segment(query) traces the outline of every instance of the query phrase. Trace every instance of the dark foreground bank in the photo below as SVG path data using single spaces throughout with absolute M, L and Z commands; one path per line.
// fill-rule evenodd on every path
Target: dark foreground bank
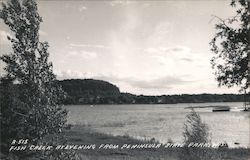
M 202 160 L 249 160 L 250 156 L 250 149 L 240 148 L 236 148 L 232 149 L 228 148 L 221 148 L 217 149 L 213 148 L 170 148 L 169 146 L 167 149 L 165 144 L 161 144 L 153 139 L 149 140 L 142 140 L 134 139 L 128 136 L 114 136 L 96 132 L 85 126 L 76 125 L 71 127 L 71 129 L 64 131 L 64 135 L 68 140 L 68 145 L 75 145 L 76 148 L 81 147 L 76 150 L 80 158 L 86 160 L 115 160 L 119 159 L 134 160 L 146 160 L 144 159 L 153 160 L 195 160 L 193 159 Z

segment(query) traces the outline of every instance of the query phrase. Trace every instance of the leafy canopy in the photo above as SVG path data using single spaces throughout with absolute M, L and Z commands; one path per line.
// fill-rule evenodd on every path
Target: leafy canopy
M 249 23 L 250 19 L 250 0 L 232 0 L 231 6 L 236 9 L 236 15 L 233 17 L 224 20 L 216 16 L 215 17 L 220 21 L 215 27 L 217 31 L 214 37 L 210 43 L 211 49 L 215 54 L 211 60 L 212 65 L 215 71 L 216 78 L 220 85 L 224 85 L 228 87 L 231 87 L 235 85 L 240 86 L 242 90 L 248 89 L 250 82 L 250 48 L 249 44 L 250 40 L 250 27 Z
M 1 60 L 6 63 L 5 71 L 6 71 L 5 75 L 1 77 L 1 81 L 3 88 L 3 92 L 1 92 L 1 135 L 2 135 L 1 139 L 7 143 L 12 139 L 24 138 L 28 138 L 34 141 L 37 141 L 47 135 L 60 132 L 66 121 L 66 116 L 67 112 L 61 108 L 58 104 L 64 93 L 55 81 L 56 79 L 52 69 L 52 63 L 48 61 L 49 54 L 48 49 L 49 46 L 47 42 L 41 42 L 39 39 L 39 31 L 42 20 L 38 13 L 37 3 L 33 0 L 12 0 L 2 4 L 2 8 L 0 10 L 0 17 L 12 32 L 13 36 L 7 38 L 11 41 L 12 47 L 12 51 L 2 56 Z

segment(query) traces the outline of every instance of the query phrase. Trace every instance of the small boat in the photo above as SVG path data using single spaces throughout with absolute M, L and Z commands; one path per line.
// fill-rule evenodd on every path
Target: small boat
M 238 142 L 234 142 L 235 145 L 239 145 L 241 143 Z
M 216 106 L 218 107 L 214 107 L 212 111 L 215 112 L 219 112 L 230 111 L 230 107 L 228 106 Z

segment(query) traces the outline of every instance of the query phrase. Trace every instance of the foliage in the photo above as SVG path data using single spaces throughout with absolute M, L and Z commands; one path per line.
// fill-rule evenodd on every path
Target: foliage
M 250 28 L 249 24 L 250 18 L 250 0 L 232 0 L 231 5 L 232 7 L 236 8 L 236 14 L 234 17 L 230 18 L 224 20 L 216 16 L 215 17 L 220 21 L 215 27 L 217 31 L 214 37 L 210 43 L 211 49 L 215 54 L 211 61 L 213 68 L 216 70 L 215 73 L 219 85 L 224 85 L 230 87 L 237 85 L 241 87 L 241 89 L 249 89 L 250 81 L 250 48 Z
M 207 143 L 209 142 L 208 137 L 209 136 L 208 127 L 205 123 L 203 123 L 199 114 L 197 113 L 192 109 L 192 110 L 186 117 L 186 121 L 184 124 L 184 130 L 183 134 L 184 138 L 184 143 L 188 145 L 188 144 L 193 143 Z
M 1 79 L 1 83 L 3 87 L 1 90 L 1 145 L 5 146 L 10 144 L 11 140 L 27 138 L 35 144 L 42 140 L 45 136 L 50 134 L 59 133 L 64 126 L 66 119 L 67 112 L 61 108 L 58 104 L 64 93 L 61 88 L 56 82 L 56 78 L 52 70 L 52 63 L 48 61 L 49 54 L 48 49 L 49 46 L 47 42 L 41 42 L 39 39 L 39 31 L 42 20 L 38 13 L 36 1 L 32 0 L 12 0 L 2 4 L 2 8 L 0 10 L 0 17 L 13 33 L 13 37 L 8 36 L 7 38 L 11 41 L 12 47 L 12 51 L 9 53 L 2 56 L 1 60 L 6 63 L 5 74 Z
M 240 94 L 221 94 L 223 95 L 215 94 L 204 94 L 190 95 L 186 94 L 178 95 L 167 95 L 155 96 L 135 95 L 128 93 L 121 93 L 118 88 L 114 85 L 107 82 L 98 80 L 90 79 L 72 79 L 68 80 L 58 81 L 62 88 L 67 94 L 66 98 L 61 102 L 64 104 L 162 104 L 185 103 L 193 103 L 216 102 L 240 102 L 244 101 L 244 96 Z
M 82 79 L 84 80 L 78 79 L 69 79 L 71 80 L 66 80 L 58 81 L 58 82 L 62 87 L 62 88 L 67 94 L 66 99 L 64 99 L 63 103 L 66 104 L 90 104 L 107 103 L 111 103 L 112 99 L 116 98 L 115 97 L 120 95 L 120 93 L 119 88 L 114 85 L 109 83 L 109 82 L 99 80 L 87 79 Z
M 191 147 L 192 145 L 190 144 L 210 144 L 210 142 L 208 138 L 209 136 L 209 131 L 208 126 L 204 123 L 203 123 L 199 114 L 197 113 L 192 109 L 192 110 L 186 117 L 186 121 L 184 124 L 184 133 L 183 131 L 184 141 L 185 146 L 186 147 L 182 148 L 182 151 L 179 156 L 180 156 L 180 159 L 185 160 L 193 160 L 195 159 L 200 160 L 204 160 L 217 159 L 218 155 L 215 155 L 212 149 L 208 147 Z
M 126 93 L 119 92 L 119 88 L 107 82 L 103 81 L 88 79 L 81 79 L 83 80 L 78 79 L 76 80 L 72 79 L 70 80 L 56 81 L 62 88 L 66 94 L 65 98 L 59 102 L 66 105 L 69 104 L 163 104 L 186 103 L 194 103 L 217 102 L 240 102 L 244 101 L 244 95 L 240 94 L 196 94 L 192 95 L 188 94 L 174 95 L 149 96 L 141 95 L 137 95 Z M 6 85 L 0 85 L 0 92 L 5 89 Z M 249 101 L 250 96 L 245 96 L 247 101 Z M 12 86 L 13 90 L 18 88 L 16 86 Z

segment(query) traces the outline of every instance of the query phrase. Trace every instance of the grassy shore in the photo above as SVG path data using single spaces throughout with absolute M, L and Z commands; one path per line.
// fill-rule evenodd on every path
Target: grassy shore
M 85 160 L 115 160 L 119 159 L 124 160 L 250 160 L 250 149 L 238 148 L 231 149 L 229 148 L 219 148 L 221 149 L 209 148 L 165 148 L 165 144 L 161 144 L 159 148 L 153 148 L 152 146 L 155 146 L 160 143 L 154 140 L 140 140 L 132 138 L 128 136 L 114 136 L 106 134 L 95 132 L 88 127 L 84 126 L 76 125 L 69 129 L 64 131 L 64 135 L 68 140 L 68 144 L 79 145 L 91 146 L 95 145 L 95 149 L 82 149 L 76 150 L 80 157 Z M 144 144 L 143 148 L 124 148 L 125 144 L 130 145 L 137 145 Z M 145 147 L 146 143 L 148 147 Z M 151 149 L 149 146 L 151 145 Z M 113 146 L 109 145 L 112 144 Z

